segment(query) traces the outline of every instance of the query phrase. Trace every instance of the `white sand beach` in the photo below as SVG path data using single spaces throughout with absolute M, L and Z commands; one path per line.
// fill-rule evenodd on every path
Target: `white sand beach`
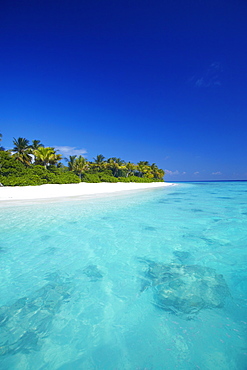
M 0 187 L 0 201 L 28 200 L 32 200 L 47 199 L 68 197 L 85 196 L 90 196 L 105 195 L 118 192 L 137 191 L 141 190 L 165 187 L 175 185 L 171 183 L 158 182 L 154 183 L 120 183 L 89 183 L 67 184 L 47 184 L 39 186 L 29 186 L 7 187 Z

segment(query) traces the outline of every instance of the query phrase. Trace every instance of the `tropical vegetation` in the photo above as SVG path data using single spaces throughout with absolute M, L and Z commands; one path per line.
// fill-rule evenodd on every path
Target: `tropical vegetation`
M 116 157 L 106 158 L 100 153 L 91 162 L 80 155 L 79 156 L 73 155 L 68 158 L 62 158 L 62 155 L 58 153 L 56 149 L 52 147 L 46 147 L 38 140 L 32 140 L 32 144 L 25 138 L 20 137 L 13 139 L 13 148 L 9 150 L 0 147 L 0 183 L 5 186 L 41 185 L 42 184 L 53 183 L 64 184 L 62 183 L 97 182 L 151 182 L 164 181 L 165 172 L 154 163 L 150 164 L 146 161 L 141 161 L 135 164 Z M 66 161 L 67 166 L 62 163 L 62 159 Z M 0 133 L 0 141 L 3 139 Z

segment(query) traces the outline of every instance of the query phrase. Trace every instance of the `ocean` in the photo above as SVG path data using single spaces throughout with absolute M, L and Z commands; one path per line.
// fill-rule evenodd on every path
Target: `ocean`
M 54 201 L 30 202 L 1 207 L 0 214 L 1 231 L 0 236 L 1 291 L 0 298 L 0 369 L 37 370 L 41 369 L 126 370 L 176 369 L 189 370 L 247 370 L 247 182 L 234 182 L 213 182 L 179 183 L 174 186 L 105 197 L 64 199 Z

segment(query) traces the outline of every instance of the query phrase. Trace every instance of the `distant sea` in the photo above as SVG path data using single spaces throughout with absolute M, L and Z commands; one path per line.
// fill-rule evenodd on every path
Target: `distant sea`
M 0 369 L 36 370 L 42 369 L 125 370 L 177 369 L 190 370 L 246 370 L 247 352 L 247 181 L 232 182 L 209 182 L 179 183 L 175 186 L 136 192 L 126 195 L 114 195 L 103 198 L 79 198 L 45 203 L 41 202 L 5 207 L 0 210 L 0 261 L 1 265 L 0 322 Z

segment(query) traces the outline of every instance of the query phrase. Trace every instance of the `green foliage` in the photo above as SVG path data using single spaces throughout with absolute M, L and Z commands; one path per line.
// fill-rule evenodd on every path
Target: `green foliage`
M 119 181 L 118 180 L 117 178 L 112 176 L 111 173 L 111 171 L 103 171 L 105 172 L 91 173 L 85 173 L 82 178 L 82 182 L 96 183 L 103 182 L 115 183 Z
M 59 154 L 56 154 L 56 150 L 54 148 L 48 147 L 39 146 L 38 149 L 32 151 L 35 157 L 35 164 L 42 165 L 46 168 L 50 165 L 53 165 L 58 163 L 62 158 L 63 157 Z
M 37 175 L 28 174 L 21 176 L 16 176 L 12 175 L 5 177 L 7 176 L 0 176 L 0 182 L 5 186 L 24 186 L 37 185 L 41 185 L 47 183 L 44 179 L 42 179 Z
M 146 183 L 153 182 L 162 181 L 165 174 L 163 170 L 158 168 L 155 163 L 150 165 L 148 161 L 141 161 L 136 164 L 130 162 L 126 162 L 120 158 L 114 157 L 107 159 L 101 154 L 96 156 L 93 162 L 89 162 L 82 156 L 71 156 L 67 159 L 68 167 L 61 163 L 62 156 L 56 153 L 56 149 L 49 147 L 44 147 L 42 143 L 38 140 L 32 140 L 32 145 L 29 145 L 29 140 L 21 137 L 13 140 L 14 148 L 10 151 L 6 152 L 0 146 L 0 182 L 6 186 L 16 186 L 49 184 L 78 183 L 81 181 L 93 183 L 104 182 L 116 183 L 117 182 L 142 182 Z M 0 133 L 0 142 L 2 137 Z
M 30 147 L 33 151 L 39 149 L 40 147 L 44 147 L 44 146 L 41 142 L 40 140 L 32 140 L 32 145 L 30 145 Z
M 111 171 L 103 171 L 105 172 L 101 172 L 90 174 L 91 173 L 86 173 L 83 175 L 82 182 L 95 183 L 103 182 L 114 183 L 121 181 L 123 181 L 119 179 L 123 179 L 124 181 L 122 182 L 130 182 L 129 178 L 117 178 L 111 175 Z
M 64 184 L 75 183 L 79 183 L 80 181 L 80 179 L 75 174 L 68 172 L 61 172 L 57 174 L 47 171 L 47 175 L 42 178 L 44 179 L 50 184 Z
M 40 185 L 48 183 L 55 184 L 76 183 L 80 183 L 78 176 L 71 172 L 66 172 L 62 169 L 58 168 L 54 166 L 49 166 L 52 167 L 46 170 L 44 166 L 38 165 L 31 165 L 27 167 L 22 163 L 20 161 L 16 161 L 10 154 L 6 152 L 0 151 L 0 182 L 5 186 L 21 186 L 36 185 Z
M 88 173 L 84 174 L 82 178 L 82 182 L 93 183 L 97 183 L 101 182 L 101 181 L 98 174 L 93 174 Z
M 12 150 L 14 153 L 13 157 L 17 160 L 26 165 L 29 166 L 31 163 L 32 158 L 30 154 L 31 154 L 32 151 L 29 145 L 29 140 L 20 137 L 17 139 L 13 139 L 14 148 Z
M 103 173 L 104 174 L 99 174 L 100 180 L 101 182 L 105 182 L 114 183 L 118 182 L 118 178 L 117 178 L 113 176 L 108 175 Z
M 70 172 L 66 172 L 62 171 L 59 176 L 60 184 L 66 184 L 75 183 L 79 183 L 80 181 L 80 180 L 77 175 L 74 175 L 76 174 Z
M 97 158 L 93 158 L 95 163 L 99 165 L 103 163 L 104 163 L 105 159 L 105 157 L 101 154 L 100 154 L 95 157 Z
M 82 176 L 88 168 L 88 163 L 85 158 L 80 155 L 80 156 L 75 159 L 74 163 L 74 167 L 73 171 L 78 175 L 80 175 L 79 176 L 81 180 Z
M 162 179 L 158 179 L 143 177 L 134 176 L 130 176 L 128 177 L 119 177 L 118 180 L 120 182 L 130 182 L 145 183 L 160 182 L 164 182 L 164 180 Z
M 70 155 L 68 160 L 68 158 L 65 158 L 66 162 L 68 163 L 68 167 L 69 171 L 75 171 L 75 161 L 77 156 L 75 155 L 71 156 Z
M 18 161 L 15 160 L 8 152 L 2 151 L 0 153 L 0 174 L 4 176 L 7 176 L 13 174 L 19 174 L 24 171 L 26 170 L 26 166 L 22 163 Z

